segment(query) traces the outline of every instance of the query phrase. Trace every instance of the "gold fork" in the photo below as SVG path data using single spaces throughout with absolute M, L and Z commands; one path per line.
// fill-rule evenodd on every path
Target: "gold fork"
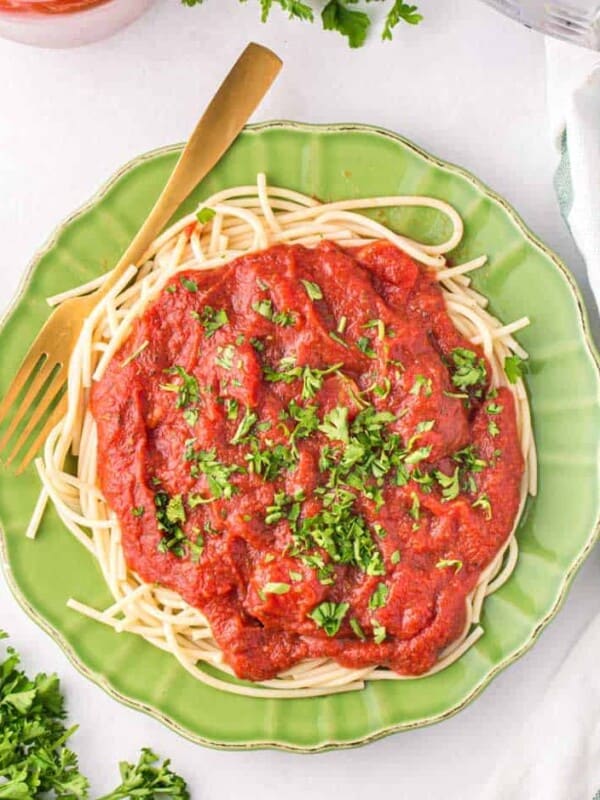
M 102 287 L 90 294 L 65 301 L 49 317 L 28 351 L 0 406 L 0 424 L 6 420 L 8 425 L 0 441 L 0 452 L 4 451 L 22 422 L 27 419 L 6 459 L 6 465 L 11 464 L 27 443 L 31 435 L 43 421 L 43 426 L 23 456 L 16 472 L 24 470 L 32 460 L 39 447 L 66 409 L 66 393 L 56 402 L 67 380 L 69 359 L 85 319 L 131 264 L 137 264 L 151 243 L 164 227 L 183 201 L 219 160 L 232 143 L 270 87 L 281 68 L 282 62 L 273 52 L 252 42 L 243 52 L 219 88 L 190 137 L 167 183 L 146 220 Z M 19 399 L 26 386 L 25 396 Z

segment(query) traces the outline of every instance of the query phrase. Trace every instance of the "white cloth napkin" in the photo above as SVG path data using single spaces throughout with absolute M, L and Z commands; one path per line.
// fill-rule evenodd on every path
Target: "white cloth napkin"
M 600 797 L 600 677 L 598 669 L 598 654 L 600 650 L 600 614 L 590 624 L 553 679 L 540 706 L 532 711 L 517 739 L 509 745 L 481 795 L 479 800 L 591 800 Z
M 479 800 L 600 800 L 600 671 L 598 667 L 600 648 L 600 614 L 589 626 L 554 678 L 541 704 L 529 714 L 517 739 L 509 745 Z M 558 160 L 555 184 L 561 209 L 587 265 L 591 287 L 600 303 L 600 55 L 549 38 L 546 43 L 548 108 Z

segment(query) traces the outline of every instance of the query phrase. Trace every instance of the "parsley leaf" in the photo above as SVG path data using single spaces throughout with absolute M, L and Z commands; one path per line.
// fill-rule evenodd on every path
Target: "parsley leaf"
M 365 641 L 366 637 L 362 628 L 358 620 L 354 617 L 350 619 L 350 625 L 352 629 L 355 634 L 360 640 Z
M 191 315 L 200 322 L 204 329 L 204 334 L 206 338 L 211 338 L 217 330 L 228 324 L 229 321 L 227 313 L 224 309 L 216 310 L 210 306 L 205 306 L 200 314 L 192 310 Z
M 160 389 L 177 393 L 176 408 L 185 408 L 191 404 L 199 401 L 199 387 L 197 379 L 192 375 L 188 374 L 182 366 L 174 365 L 173 367 L 163 370 L 166 374 L 179 376 L 182 380 L 182 384 L 169 383 L 160 385 Z
M 442 559 L 436 563 L 436 568 L 441 569 L 451 567 L 455 567 L 455 573 L 459 572 L 463 566 L 463 561 L 456 559 Z
M 484 513 L 486 519 L 489 520 L 492 518 L 492 509 L 490 501 L 486 493 L 482 493 L 472 504 L 472 508 L 481 508 Z
M 182 286 L 190 292 L 194 293 L 198 291 L 198 286 L 196 282 L 183 276 L 180 279 Z
M 484 359 L 477 357 L 475 352 L 465 348 L 455 348 L 451 354 L 453 365 L 452 382 L 454 386 L 463 391 L 471 389 L 476 397 L 482 396 L 482 389 L 487 379 L 487 369 Z
M 342 622 L 350 606 L 349 603 L 345 603 L 323 602 L 314 609 L 308 615 L 315 623 L 318 627 L 322 628 L 329 637 L 335 636 L 338 632 Z
M 337 406 L 325 415 L 323 422 L 318 429 L 323 432 L 330 440 L 348 443 L 348 408 Z
M 375 610 L 383 607 L 386 605 L 389 593 L 389 590 L 385 583 L 380 582 L 369 599 L 368 606 L 370 610 Z
M 459 479 L 459 467 L 456 467 L 452 475 L 448 475 L 438 469 L 435 473 L 435 477 L 442 488 L 442 495 L 443 501 L 448 501 L 454 499 L 458 496 L 460 490 Z
M 231 483 L 230 478 L 233 474 L 245 471 L 235 464 L 227 465 L 219 461 L 216 453 L 216 449 L 195 451 L 193 448 L 194 438 L 186 442 L 185 460 L 191 463 L 190 473 L 192 477 L 197 477 L 202 474 L 206 476 L 209 488 L 214 498 L 230 499 L 238 489 Z
M 235 347 L 229 343 L 227 346 L 217 348 L 217 355 L 215 358 L 215 364 L 216 364 L 229 371 L 232 369 L 235 352 Z
M 361 336 L 357 341 L 357 345 L 358 349 L 370 358 L 376 358 L 376 354 L 375 350 L 371 347 L 371 340 L 365 336 Z
M 329 0 L 321 13 L 324 30 L 336 30 L 348 39 L 349 44 L 351 48 L 356 48 L 360 47 L 364 44 L 371 22 L 369 17 L 365 12 L 350 10 L 342 0 Z
M 382 35 L 382 40 L 392 40 L 393 34 L 393 29 L 401 20 L 411 25 L 417 25 L 422 21 L 423 17 L 418 12 L 417 6 L 407 4 L 404 0 L 394 0 L 393 8 L 388 13 L 386 18 Z
M 282 582 L 269 582 L 263 586 L 262 590 L 261 590 L 263 594 L 272 594 L 281 595 L 285 594 L 289 592 L 291 587 L 288 583 Z
M 100 800 L 124 800 L 128 798 L 168 798 L 180 800 L 188 800 L 189 794 L 186 783 L 183 778 L 170 770 L 170 761 L 166 760 L 157 767 L 158 757 L 148 748 L 144 748 L 136 765 L 126 762 L 120 762 L 121 783 L 117 788 L 108 794 L 103 796 Z
M 523 375 L 528 369 L 527 363 L 517 355 L 513 355 L 505 358 L 504 369 L 507 378 L 511 384 L 515 384 Z
M 277 325 L 284 327 L 288 327 L 294 325 L 296 320 L 294 313 L 289 310 L 275 311 L 271 299 L 264 299 L 252 303 L 252 309 L 261 316 Z
M 307 280 L 302 279 L 301 282 L 303 285 L 310 300 L 320 300 L 324 297 L 321 289 L 318 284 Z
M 425 397 L 430 397 L 432 394 L 432 379 L 421 374 L 417 374 L 415 377 L 414 383 L 409 393 L 416 396 L 420 395 L 422 389 Z
M 206 207 L 201 207 L 196 213 L 196 217 L 199 223 L 204 224 L 208 223 L 210 221 L 215 217 L 216 213 L 213 209 Z
M 230 443 L 234 445 L 242 443 L 258 420 L 258 416 L 247 407 L 244 416 L 240 422 Z

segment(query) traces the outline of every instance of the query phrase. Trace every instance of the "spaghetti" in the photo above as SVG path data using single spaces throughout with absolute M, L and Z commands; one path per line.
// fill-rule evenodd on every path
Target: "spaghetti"
M 67 528 L 97 560 L 115 601 L 109 608 L 99 611 L 71 598 L 68 606 L 120 632 L 128 631 L 173 654 L 192 676 L 218 689 L 258 697 L 303 697 L 359 689 L 369 680 L 394 680 L 410 678 L 382 667 L 347 668 L 328 658 L 312 658 L 295 664 L 272 679 L 249 685 L 230 680 L 234 670 L 227 664 L 204 615 L 174 591 L 143 580 L 126 565 L 119 521 L 98 486 L 98 429 L 89 407 L 91 384 L 100 380 L 137 320 L 176 274 L 194 270 L 214 270 L 241 256 L 279 244 L 316 248 L 324 239 L 350 249 L 385 239 L 422 265 L 434 271 L 455 328 L 473 344 L 480 345 L 491 367 L 491 388 L 508 387 L 514 398 L 520 447 L 525 463 L 517 523 L 528 492 L 536 493 L 536 457 L 527 397 L 522 379 L 509 383 L 504 372 L 505 359 L 513 354 L 527 358 L 512 334 L 529 324 L 527 317 L 505 326 L 486 311 L 487 300 L 471 287 L 468 273 L 486 264 L 485 256 L 461 265 L 448 266 L 444 256 L 458 245 L 464 232 L 461 218 L 451 206 L 434 198 L 401 196 L 341 201 L 324 204 L 297 192 L 268 186 L 264 175 L 258 175 L 257 185 L 224 190 L 207 199 L 198 213 L 185 216 L 156 239 L 137 267 L 132 265 L 87 318 L 69 366 L 67 413 L 47 439 L 42 457 L 35 462 L 43 487 L 26 535 L 34 537 L 48 499 L 53 503 Z M 464 629 L 426 674 L 437 672 L 457 660 L 483 633 L 479 620 L 484 598 L 505 583 L 516 565 L 518 550 L 514 529 L 468 595 Z M 429 207 L 447 216 L 452 227 L 451 235 L 443 244 L 425 245 L 399 235 L 359 211 L 400 206 Z M 48 300 L 53 305 L 101 286 L 104 277 Z M 65 461 L 69 451 L 78 456 L 76 476 L 66 471 Z

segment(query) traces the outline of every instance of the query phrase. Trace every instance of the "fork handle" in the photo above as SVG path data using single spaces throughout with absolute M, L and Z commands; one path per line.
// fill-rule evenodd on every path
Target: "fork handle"
M 251 42 L 245 49 L 226 77 L 203 114 L 180 156 L 169 179 L 144 223 L 101 288 L 96 291 L 97 301 L 103 298 L 130 265 L 138 263 L 148 248 L 190 193 L 210 171 L 234 141 L 272 84 L 282 66 L 282 62 L 271 50 Z

